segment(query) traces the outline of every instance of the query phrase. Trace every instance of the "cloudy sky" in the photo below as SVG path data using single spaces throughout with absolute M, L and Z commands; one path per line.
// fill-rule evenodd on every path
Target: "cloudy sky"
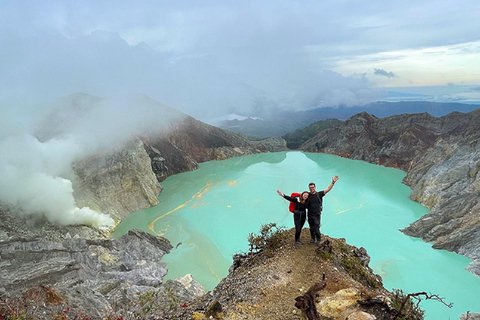
M 4 0 L 0 9 L 0 102 L 3 109 L 38 107 L 75 92 L 82 92 L 103 97 L 127 93 L 142 93 L 198 118 L 229 112 L 249 113 L 257 109 L 272 107 L 299 109 L 326 106 L 361 104 L 384 97 L 384 87 L 391 91 L 425 94 L 433 98 L 469 102 L 480 100 L 480 6 L 477 0 L 387 1 L 374 0 L 366 2 L 349 0 L 331 1 L 164 1 L 150 0 L 132 1 Z
M 159 127 L 159 119 L 166 119 L 163 104 L 205 121 L 224 114 L 259 115 L 280 109 L 299 110 L 312 108 L 361 105 L 380 99 L 420 99 L 436 101 L 480 102 L 480 5 L 478 0 L 386 1 L 381 0 L 289 1 L 276 0 L 252 1 L 209 0 L 205 1 L 170 1 L 148 0 L 131 1 L 87 0 L 1 0 L 0 11 L 0 152 L 0 205 L 7 204 L 26 214 L 44 214 L 50 221 L 63 224 L 82 223 L 104 226 L 113 223 L 109 216 L 78 206 L 73 196 L 74 179 L 70 163 L 95 148 L 102 148 L 149 127 Z M 70 107 L 72 111 L 56 112 L 63 119 L 74 118 L 61 124 L 69 132 L 48 140 L 38 140 L 32 129 L 51 108 L 60 105 Z

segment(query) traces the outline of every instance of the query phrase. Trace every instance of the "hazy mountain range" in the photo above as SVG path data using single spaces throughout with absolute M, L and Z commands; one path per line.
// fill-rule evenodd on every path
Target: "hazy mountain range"
M 407 113 L 412 114 L 426 112 L 435 117 L 439 117 L 454 111 L 467 112 L 477 109 L 479 105 L 472 104 L 452 103 L 445 103 L 422 101 L 406 101 L 392 102 L 378 101 L 362 106 L 347 107 L 345 106 L 322 108 L 318 108 L 300 111 L 278 111 L 264 116 L 260 115 L 257 117 L 243 117 L 230 118 L 226 117 L 220 120 L 214 121 L 214 125 L 230 131 L 248 136 L 258 137 L 262 138 L 272 136 L 282 136 L 286 134 L 305 127 L 319 120 L 332 119 L 346 120 L 352 116 L 364 111 L 377 117 L 382 118 L 394 115 Z

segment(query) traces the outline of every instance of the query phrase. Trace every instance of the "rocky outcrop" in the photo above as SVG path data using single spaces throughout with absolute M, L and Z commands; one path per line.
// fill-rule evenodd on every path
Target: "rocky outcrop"
M 434 248 L 452 251 L 466 256 L 474 260 L 469 266 L 470 270 L 480 276 L 480 178 L 477 174 L 480 170 L 480 146 L 477 133 L 476 137 L 467 135 L 460 139 L 448 138 L 439 140 L 422 159 L 417 158 L 418 166 L 413 165 L 406 177 L 405 182 L 413 187 L 411 198 L 425 205 L 430 209 L 430 213 L 426 215 L 403 230 L 406 234 L 422 238 L 426 241 L 433 242 Z
M 207 292 L 189 275 L 173 280 L 163 281 L 166 270 L 161 258 L 173 248 L 167 239 L 133 229 L 118 239 L 109 240 L 99 231 L 85 226 L 56 226 L 40 218 L 14 216 L 0 206 L 0 314 L 13 308 L 33 319 L 73 318 L 106 319 L 155 319 L 283 319 L 301 317 L 302 311 L 295 307 L 295 297 L 306 294 L 315 282 L 323 282 L 327 285 L 320 288 L 317 309 L 322 316 L 334 319 L 382 319 L 396 311 L 388 300 L 395 297 L 383 288 L 381 277 L 372 273 L 368 265 L 369 257 L 365 249 L 348 245 L 345 240 L 322 236 L 327 240 L 323 249 L 306 244 L 296 249 L 291 245 L 294 229 L 279 232 L 267 241 L 268 248 L 255 253 L 237 254 L 234 258 L 235 262 L 228 274 L 213 291 Z M 309 235 L 304 234 L 302 240 L 307 244 Z
M 164 263 L 160 261 L 163 255 L 169 252 L 172 247 L 169 241 L 162 237 L 154 236 L 138 230 L 132 230 L 118 239 L 107 239 L 94 229 L 78 226 L 63 227 L 55 226 L 44 221 L 15 217 L 0 209 L 0 255 L 1 259 L 0 280 L 0 296 L 12 299 L 28 298 L 26 303 L 36 305 L 40 308 L 35 319 L 43 319 L 42 312 L 46 315 L 44 319 L 50 319 L 50 313 L 59 305 L 68 306 L 73 314 L 81 312 L 97 318 L 103 317 L 113 310 L 133 310 L 138 302 L 138 294 L 154 293 L 158 299 L 168 299 L 172 295 L 184 303 L 204 294 L 203 287 L 187 276 L 182 279 L 163 282 L 163 278 L 167 273 Z
M 429 242 L 436 248 L 449 250 L 467 256 L 473 260 L 469 267 L 472 272 L 480 275 L 480 184 L 478 174 L 480 167 L 480 109 L 465 114 L 456 112 L 439 118 L 432 117 L 428 114 L 406 114 L 380 119 L 366 113 L 361 113 L 347 120 L 339 127 L 323 131 L 302 145 L 301 149 L 305 151 L 330 153 L 349 158 L 401 169 L 407 172 L 404 182 L 412 188 L 411 198 L 429 208 L 429 213 L 402 231 L 408 235 L 420 237 Z
M 76 176 L 73 183 L 75 200 L 79 206 L 86 206 L 98 212 L 110 214 L 115 220 L 119 221 L 137 210 L 150 207 L 158 204 L 157 196 L 162 189 L 152 169 L 152 161 L 147 153 L 142 140 L 138 139 L 125 144 L 123 149 L 102 153 L 97 153 L 76 161 L 72 166 Z

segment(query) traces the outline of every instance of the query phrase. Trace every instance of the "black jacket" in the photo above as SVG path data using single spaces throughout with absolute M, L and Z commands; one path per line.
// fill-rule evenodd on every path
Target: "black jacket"
M 308 204 L 308 200 L 307 203 L 302 203 L 299 201 L 299 197 L 293 197 L 293 198 L 289 196 L 285 195 L 283 197 L 291 202 L 292 202 L 296 203 L 295 208 L 294 210 L 301 211 L 305 212 L 307 208 Z

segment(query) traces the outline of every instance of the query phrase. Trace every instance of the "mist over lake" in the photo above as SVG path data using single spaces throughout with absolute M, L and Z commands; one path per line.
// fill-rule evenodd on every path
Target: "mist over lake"
M 307 190 L 308 182 L 315 182 L 318 190 L 326 189 L 334 175 L 339 175 L 339 180 L 331 191 L 324 197 L 321 232 L 333 237 L 346 239 L 348 244 L 366 248 L 371 258 L 370 267 L 383 278 L 384 286 L 388 289 L 401 289 L 409 293 L 424 291 L 444 298 L 445 302 L 454 304 L 451 309 L 436 301 L 423 301 L 420 306 L 427 311 L 426 319 L 456 319 L 462 313 L 479 311 L 480 279 L 464 269 L 470 260 L 454 253 L 432 249 L 431 244 L 425 243 L 420 239 L 409 237 L 398 231 L 428 212 L 423 206 L 408 199 L 411 190 L 401 182 L 406 173 L 398 170 L 324 154 L 313 154 L 297 152 L 257 154 L 220 161 L 212 161 L 201 164 L 198 170 L 171 176 L 162 183 L 164 190 L 159 196 L 160 204 L 155 207 L 133 213 L 118 226 L 113 236 L 118 237 L 134 227 L 167 237 L 175 248 L 163 258 L 170 272 L 166 279 L 179 277 L 189 273 L 208 290 L 212 290 L 221 279 L 226 276 L 234 254 L 248 251 L 248 233 L 257 233 L 261 225 L 274 222 L 287 228 L 293 228 L 293 216 L 288 210 L 288 202 L 276 194 L 277 188 L 287 194 Z

